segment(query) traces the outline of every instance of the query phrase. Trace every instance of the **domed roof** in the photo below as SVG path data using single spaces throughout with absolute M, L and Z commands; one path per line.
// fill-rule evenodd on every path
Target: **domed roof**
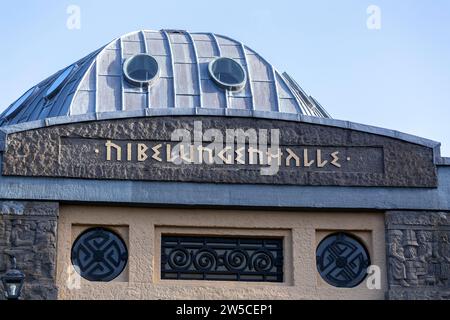
M 180 30 L 170 30 L 152 31 L 145 30 L 131 33 L 123 36 L 43 81 L 28 91 L 4 111 L 0 118 L 1 127 L 33 122 L 36 128 L 36 122 L 40 122 L 44 125 L 104 119 L 165 115 L 209 115 L 232 116 L 257 116 L 262 113 L 267 117 L 281 118 L 285 115 L 303 115 L 324 118 L 331 118 L 315 99 L 307 95 L 289 75 L 280 73 L 260 55 L 241 43 L 227 37 L 209 33 L 191 33 Z M 124 74 L 124 62 L 138 55 L 149 55 L 157 62 L 158 78 L 147 85 L 136 85 L 130 82 Z M 211 62 L 218 57 L 229 58 L 238 62 L 246 77 L 239 90 L 229 90 L 220 85 L 211 72 Z

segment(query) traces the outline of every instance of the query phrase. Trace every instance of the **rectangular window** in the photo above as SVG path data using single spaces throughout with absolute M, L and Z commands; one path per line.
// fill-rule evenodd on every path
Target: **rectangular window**
M 163 235 L 161 243 L 161 279 L 186 280 L 235 281 L 272 282 L 283 282 L 283 238 L 255 238 L 233 237 L 208 237 L 186 236 L 167 236 Z

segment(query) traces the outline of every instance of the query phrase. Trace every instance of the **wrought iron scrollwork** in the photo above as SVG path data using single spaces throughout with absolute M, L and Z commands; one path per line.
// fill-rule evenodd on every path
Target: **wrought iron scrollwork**
M 128 258 L 128 252 L 124 241 L 115 233 L 103 228 L 94 228 L 86 231 L 80 235 L 74 243 L 71 256 L 72 263 L 77 271 L 84 278 L 90 281 L 107 282 L 111 281 L 119 276 L 123 271 L 126 266 Z
M 233 281 L 283 282 L 283 239 L 238 238 L 192 237 L 186 237 L 162 236 L 161 279 L 198 280 Z
M 316 255 L 317 267 L 318 271 L 323 279 L 328 283 L 336 287 L 351 288 L 358 286 L 365 278 L 367 274 L 367 269 L 370 264 L 370 258 L 368 252 L 363 244 L 351 235 L 344 233 L 336 233 L 325 238 L 318 246 Z

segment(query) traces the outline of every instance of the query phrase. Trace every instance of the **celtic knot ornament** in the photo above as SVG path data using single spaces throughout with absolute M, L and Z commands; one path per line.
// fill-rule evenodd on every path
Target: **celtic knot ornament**
M 358 286 L 365 278 L 367 274 L 367 269 L 370 264 L 370 257 L 365 247 L 361 242 L 350 235 L 345 233 L 336 233 L 325 238 L 319 245 L 316 253 L 317 269 L 323 279 L 332 286 L 344 288 L 352 288 Z
M 84 278 L 90 281 L 103 282 L 108 282 L 118 277 L 122 272 L 127 264 L 128 256 L 128 252 L 125 243 L 118 235 L 113 232 L 103 228 L 94 228 L 86 231 L 80 235 L 74 243 L 71 256 L 72 263 L 77 271 Z

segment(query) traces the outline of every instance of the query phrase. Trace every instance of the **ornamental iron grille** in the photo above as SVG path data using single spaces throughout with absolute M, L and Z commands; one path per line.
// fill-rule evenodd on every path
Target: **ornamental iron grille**
M 72 248 L 71 259 L 73 265 L 78 273 L 87 280 L 98 282 L 108 282 L 113 280 L 121 274 L 126 266 L 128 258 L 128 253 L 125 242 L 115 233 L 109 230 L 102 228 L 94 228 L 86 231 L 77 238 Z
M 161 279 L 192 280 L 228 281 L 269 282 L 283 282 L 283 239 L 277 239 L 263 238 L 205 237 L 162 236 Z
M 344 288 L 352 288 L 358 286 L 365 278 L 367 274 L 367 269 L 370 264 L 370 258 L 367 250 L 361 242 L 349 234 L 343 233 L 335 233 L 325 238 L 318 246 L 316 255 L 317 267 L 318 271 L 323 279 L 332 286 Z

